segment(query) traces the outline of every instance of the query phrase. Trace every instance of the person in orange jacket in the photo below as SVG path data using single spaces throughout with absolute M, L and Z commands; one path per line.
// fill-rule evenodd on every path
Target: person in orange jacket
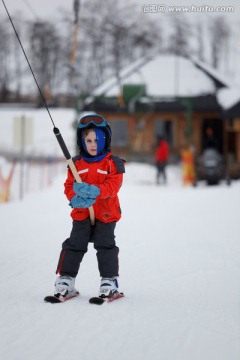
M 162 174 L 164 182 L 165 184 L 167 180 L 166 173 L 166 167 L 168 159 L 169 153 L 168 145 L 166 140 L 165 140 L 163 136 L 158 136 L 158 143 L 156 151 L 155 156 L 157 171 L 157 184 L 161 183 L 160 182 L 160 177 Z
M 75 279 L 78 273 L 80 265 L 84 256 L 87 251 L 89 242 L 93 242 L 95 248 L 97 252 L 97 256 L 99 272 L 102 279 L 100 285 L 99 296 L 104 298 L 113 296 L 118 294 L 118 280 L 119 262 L 118 257 L 119 249 L 116 245 L 114 232 L 116 223 L 121 217 L 121 212 L 118 195 L 121 186 L 123 181 L 124 165 L 124 161 L 111 153 L 111 128 L 104 118 L 96 114 L 83 116 L 79 122 L 77 130 L 77 142 L 81 153 L 73 159 L 77 171 L 82 179 L 82 183 L 75 182 L 74 177 L 70 169 L 68 169 L 67 178 L 64 185 L 65 189 L 65 194 L 72 208 L 71 215 L 73 221 L 73 225 L 70 237 L 63 242 L 56 273 L 59 275 L 56 280 L 54 296 L 60 297 L 71 297 L 78 293 L 75 287 Z M 91 225 L 88 208 L 93 205 L 95 216 L 95 225 Z
M 193 147 L 188 144 L 187 144 L 182 148 L 181 152 L 182 170 L 182 181 L 184 186 L 191 185 L 196 185 L 195 163 Z

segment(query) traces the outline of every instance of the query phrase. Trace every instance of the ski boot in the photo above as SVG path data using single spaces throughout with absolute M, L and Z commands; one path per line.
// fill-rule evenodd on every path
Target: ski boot
M 55 289 L 54 296 L 60 298 L 71 298 L 78 295 L 79 293 L 75 288 L 75 278 L 71 278 L 73 277 L 67 275 L 63 275 L 58 277 L 55 282 Z
M 111 298 L 118 295 L 119 293 L 118 288 L 118 284 L 117 277 L 113 277 L 111 278 L 102 278 L 100 286 L 99 295 L 100 298 Z

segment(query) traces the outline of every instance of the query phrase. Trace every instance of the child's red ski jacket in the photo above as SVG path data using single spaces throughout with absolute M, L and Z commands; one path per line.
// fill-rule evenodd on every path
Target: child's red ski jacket
M 124 169 L 124 164 L 123 160 L 109 153 L 105 158 L 97 162 L 89 163 L 79 156 L 78 156 L 73 159 L 76 168 L 83 182 L 98 186 L 100 190 L 100 194 L 96 199 L 96 201 L 93 205 L 95 214 L 95 218 L 105 223 L 117 221 L 121 218 L 121 211 L 119 201 L 117 194 L 122 184 Z M 64 193 L 70 202 L 72 197 L 76 195 L 73 189 L 73 184 L 75 180 L 70 169 L 69 168 L 67 178 L 64 184 L 65 189 Z M 82 208 L 74 208 L 71 213 L 71 219 L 81 221 L 89 217 L 89 210 Z

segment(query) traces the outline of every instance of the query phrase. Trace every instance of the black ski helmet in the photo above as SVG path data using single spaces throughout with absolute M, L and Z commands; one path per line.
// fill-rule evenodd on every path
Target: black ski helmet
M 79 147 L 81 153 L 87 155 L 83 145 L 83 138 L 82 134 L 85 129 L 93 128 L 98 128 L 104 131 L 106 137 L 105 146 L 102 152 L 103 153 L 105 153 L 111 151 L 111 138 L 112 134 L 110 126 L 105 119 L 101 116 L 97 114 L 90 114 L 82 117 L 79 121 L 77 129 L 77 143 Z

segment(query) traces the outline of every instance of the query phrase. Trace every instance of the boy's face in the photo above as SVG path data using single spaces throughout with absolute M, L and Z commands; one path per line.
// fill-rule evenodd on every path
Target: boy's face
M 86 136 L 84 138 L 87 150 L 88 153 L 92 156 L 96 156 L 97 154 L 97 142 L 96 135 L 94 130 L 90 130 Z

